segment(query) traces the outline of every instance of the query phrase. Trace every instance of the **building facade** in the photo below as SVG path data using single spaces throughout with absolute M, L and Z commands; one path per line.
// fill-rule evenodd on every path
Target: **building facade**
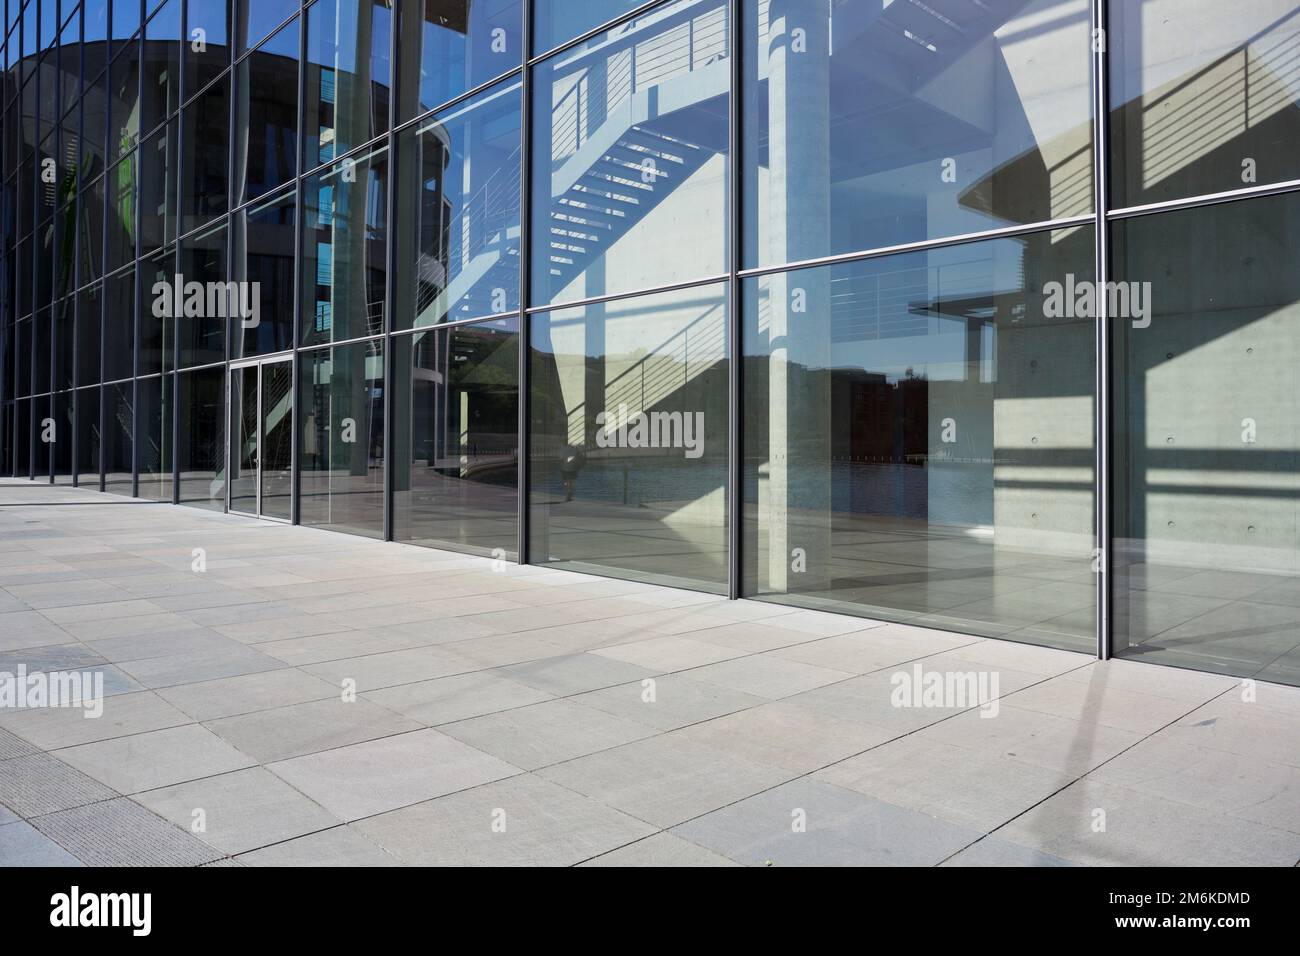
M 6 0 L 5 9 L 0 473 L 500 558 L 1274 681 L 1300 684 L 1300 9 L 1285 0 L 661 0 Z

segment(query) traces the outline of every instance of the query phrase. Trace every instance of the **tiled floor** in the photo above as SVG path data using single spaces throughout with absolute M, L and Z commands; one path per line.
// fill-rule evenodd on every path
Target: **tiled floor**
M 771 865 L 859 863 L 918 865 L 1222 864 L 1295 865 L 1300 858 L 1300 689 L 1126 661 L 1101 664 L 1077 653 L 534 568 L 80 491 L 0 481 L 0 671 L 43 668 L 104 674 L 104 715 L 87 720 L 78 709 L 0 709 L 0 862 L 11 865 L 123 864 L 370 865 L 416 864 Z M 892 705 L 893 675 L 919 664 L 925 672 L 997 675 L 997 708 Z

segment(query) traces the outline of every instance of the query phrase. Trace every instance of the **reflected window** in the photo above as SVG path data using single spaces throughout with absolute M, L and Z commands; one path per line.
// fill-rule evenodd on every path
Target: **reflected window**
M 143 129 L 151 129 L 177 109 L 180 103 L 181 8 L 182 0 L 168 0 L 145 25 L 143 48 Z
M 1300 195 L 1290 194 L 1121 220 L 1112 226 L 1113 277 L 1146 298 L 1151 307 L 1135 321 L 1117 317 L 1113 325 L 1115 368 L 1115 520 L 1113 550 L 1114 651 L 1118 656 L 1291 684 L 1300 683 L 1300 542 L 1296 476 L 1300 455 L 1300 279 L 1294 267 Z
M 765 266 L 1087 213 L 1091 210 L 1090 6 L 1087 0 L 1039 0 L 1018 4 L 831 3 L 821 0 L 783 0 L 770 4 L 768 16 L 746 21 L 746 98 L 747 136 L 744 149 L 745 265 Z
M 301 353 L 299 375 L 299 481 L 300 523 L 374 537 L 383 536 L 383 496 L 384 440 L 383 403 L 384 376 L 382 342 L 378 340 Z
M 177 323 L 192 321 L 184 315 L 184 306 L 180 311 L 175 308 L 175 284 L 176 262 L 174 246 L 140 262 L 139 293 L 137 375 L 149 375 L 171 370 L 174 366 L 174 345 Z
M 105 424 L 104 463 L 104 491 L 125 496 L 133 496 L 134 381 L 128 381 L 105 386 L 103 392 Z
M 112 381 L 131 377 L 134 373 L 135 311 L 136 304 L 135 287 L 135 269 L 129 268 L 104 280 L 105 302 L 103 328 L 104 380 Z
M 1112 206 L 1134 206 L 1300 178 L 1300 72 L 1296 65 L 1300 47 L 1300 8 L 1291 0 L 1256 0 L 1243 4 L 1226 4 L 1205 0 L 1129 0 L 1111 3 L 1110 57 L 1112 156 Z
M 107 197 L 107 237 L 105 249 L 105 269 L 111 272 L 132 261 L 137 256 L 136 177 L 137 154 L 133 152 L 107 171 L 105 182 Z
M 522 61 L 522 13 L 524 0 L 498 0 L 492 4 L 470 0 L 415 0 L 401 6 L 402 22 L 399 37 L 399 63 L 403 65 L 400 83 L 399 115 L 404 119 L 424 113 L 519 66 Z
M 388 150 L 350 157 L 304 181 L 304 220 L 301 339 L 303 345 L 346 340 L 382 333 L 385 329 L 387 258 L 387 206 Z
M 49 453 L 52 479 L 55 484 L 70 485 L 74 484 L 74 452 L 75 440 L 74 399 L 71 390 L 54 394 L 51 411 L 52 425 L 50 432 Z
M 239 319 L 228 321 L 231 332 L 231 359 L 292 349 L 295 257 L 296 200 L 293 191 L 245 207 L 233 217 L 233 278 L 241 283 Z
M 179 379 L 177 458 L 179 481 L 179 503 L 217 511 L 225 510 L 225 443 L 224 420 L 226 373 L 224 366 L 182 373 Z
M 511 319 L 418 332 L 394 338 L 394 537 L 397 541 L 492 556 L 517 557 L 518 397 L 518 319 Z
M 534 55 L 543 53 L 607 22 L 646 4 L 647 0 L 532 0 L 534 25 Z
M 227 226 L 225 221 L 193 235 L 181 242 L 179 271 L 186 283 L 197 282 L 210 289 L 209 283 L 225 283 L 228 279 Z M 186 315 L 177 325 L 180 353 L 180 364 L 182 368 L 223 361 L 225 354 L 226 329 L 228 325 L 242 320 L 229 318 L 230 308 L 227 304 L 226 315 L 210 314 L 206 308 L 201 316 Z
M 239 63 L 236 69 L 235 131 L 237 191 L 239 204 L 258 197 L 292 179 L 297 174 L 298 134 L 298 81 L 299 27 L 296 18 Z
M 141 131 L 140 98 L 140 46 L 138 40 L 133 40 L 112 63 L 109 70 L 109 129 L 107 145 L 109 162 L 128 153 L 137 144 Z
M 239 38 L 238 54 L 241 54 L 256 45 L 289 17 L 297 11 L 299 4 L 298 0 L 237 0 L 237 34 Z
M 100 459 L 101 453 L 100 424 L 100 390 L 98 386 L 93 387 L 80 389 L 75 393 L 76 413 L 76 433 L 75 466 L 78 485 L 93 490 L 100 490 Z
M 76 332 L 76 384 L 81 385 L 98 384 L 101 380 L 101 332 L 103 296 L 101 283 L 95 282 L 79 291 L 77 295 Z
M 178 124 L 172 120 L 143 141 L 139 152 L 141 224 L 140 255 L 149 254 L 175 238 L 177 227 L 177 190 L 180 160 L 179 149 Z
M 137 392 L 136 447 L 138 475 L 138 497 L 171 503 L 173 495 L 172 464 L 172 428 L 173 376 L 167 375 L 137 380 Z
M 552 57 L 535 68 L 533 101 L 531 271 L 533 302 L 547 304 L 636 290 L 719 274 L 726 269 L 729 63 L 727 5 L 713 0 L 665 5 Z
M 212 129 L 227 129 L 230 125 L 230 76 L 225 76 L 185 106 L 182 113 L 183 151 L 180 174 L 182 232 L 192 231 L 228 211 L 229 173 L 229 138 L 206 135 Z
M 387 131 L 391 73 L 389 53 L 393 15 L 387 0 L 318 0 L 308 9 L 305 125 L 303 136 L 303 169 L 312 169 L 337 157 Z
M 727 579 L 728 369 L 726 356 L 727 308 L 724 285 L 712 285 L 531 315 L 531 434 L 530 543 L 532 562 L 711 591 L 724 591 Z
M 1094 649 L 1093 499 L 1094 315 L 1074 308 L 1074 291 L 1092 280 L 1093 238 L 1085 227 L 745 279 L 744 592 L 749 597 L 1085 651 Z
M 400 180 L 396 205 L 399 262 L 415 264 L 399 271 L 396 328 L 424 327 L 454 320 L 484 317 L 517 310 L 519 294 L 520 178 L 520 83 L 515 82 L 493 89 L 401 132 L 398 138 Z
M 186 9 L 185 90 L 184 95 L 187 100 L 211 82 L 229 65 L 231 56 L 230 31 L 230 0 L 187 0 Z

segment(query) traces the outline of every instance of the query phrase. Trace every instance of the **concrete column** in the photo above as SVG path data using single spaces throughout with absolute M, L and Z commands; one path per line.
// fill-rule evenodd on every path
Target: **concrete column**
M 770 277 L 769 379 L 768 586 L 777 591 L 826 589 L 830 579 L 831 430 L 830 413 L 830 290 L 828 270 L 814 270 Z M 770 260 L 783 263 L 827 254 L 830 240 L 829 103 L 830 58 L 828 10 L 824 0 L 772 0 L 767 41 L 768 74 L 770 193 L 769 200 Z M 797 553 L 803 554 L 807 570 L 798 570 Z

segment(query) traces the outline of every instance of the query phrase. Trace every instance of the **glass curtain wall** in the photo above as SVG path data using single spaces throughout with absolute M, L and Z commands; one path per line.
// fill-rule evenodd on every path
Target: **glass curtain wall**
M 1049 645 L 1129 657 L 1300 684 L 1295 444 L 1291 260 L 1300 242 L 1300 9 L 1287 0 L 1052 0 L 881 2 L 846 0 L 3 0 L 0 162 L 0 472 L 218 510 L 233 508 L 356 534 Z

